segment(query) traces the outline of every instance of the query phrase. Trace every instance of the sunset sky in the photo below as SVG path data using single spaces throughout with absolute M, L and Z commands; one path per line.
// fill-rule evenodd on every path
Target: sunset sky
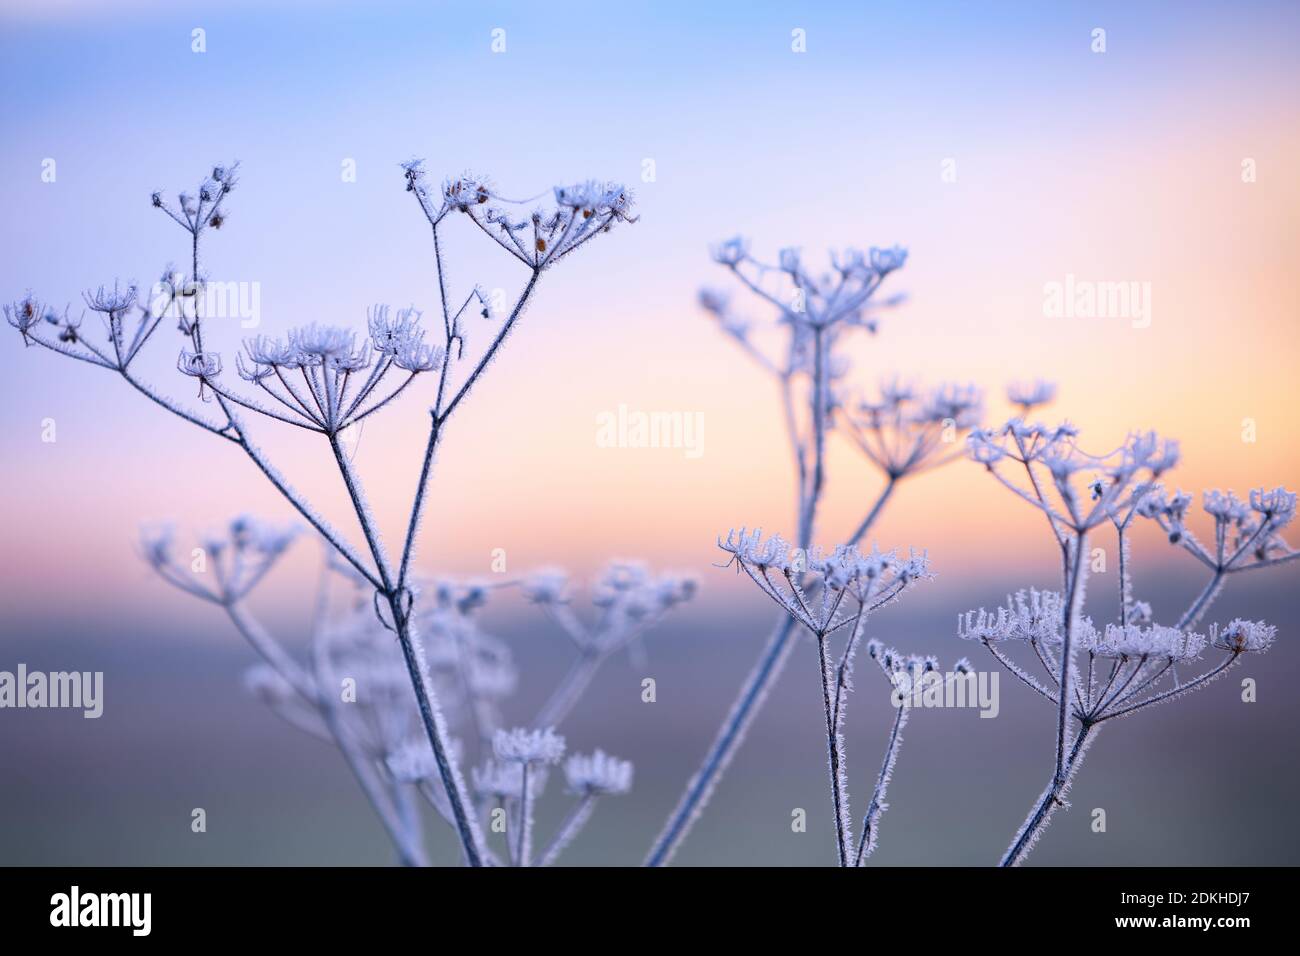
M 743 21 L 700 4 L 573 5 L 564 14 L 502 4 L 374 5 L 360 11 L 306 3 L 229 3 L 217 10 L 139 1 L 106 16 L 89 3 L 8 2 L 0 42 L 7 144 L 0 151 L 0 293 L 63 302 L 115 277 L 149 283 L 167 262 L 186 260 L 185 235 L 148 204 L 151 191 L 192 188 L 214 162 L 242 161 L 228 225 L 210 240 L 205 261 L 215 279 L 260 283 L 263 333 L 317 320 L 363 328 L 366 305 L 381 301 L 435 310 L 427 226 L 403 188 L 398 162 L 421 155 L 434 175 L 488 172 L 505 195 L 524 197 L 591 176 L 628 182 L 643 216 L 547 273 L 521 327 L 451 427 L 440 456 L 419 563 L 424 572 L 485 575 L 493 548 L 506 548 L 511 571 L 560 562 L 585 575 L 610 557 L 636 556 L 698 574 L 720 595 L 735 586 L 712 569 L 715 535 L 741 523 L 793 532 L 792 473 L 773 388 L 694 305 L 697 288 L 729 278 L 708 258 L 709 243 L 742 232 L 765 259 L 792 245 L 815 261 L 830 247 L 905 244 L 911 259 L 889 286 L 909 299 L 855 345 L 856 377 L 868 387 L 885 375 L 975 382 L 991 392 L 989 422 L 1006 416 L 1006 382 L 1045 376 L 1061 384 L 1051 415 L 1080 424 L 1087 447 L 1111 449 L 1133 428 L 1180 438 L 1186 459 L 1170 481 L 1188 490 L 1300 484 L 1294 418 L 1300 142 L 1298 9 L 1282 3 L 1237 17 L 1229 7 L 1179 3 L 1176 17 L 1154 4 L 1001 4 L 996 15 L 955 3 L 939 14 L 907 4 L 749 5 Z M 139 524 L 163 519 L 198 533 L 243 510 L 287 520 L 291 512 L 236 450 L 158 411 L 107 373 L 30 349 L 8 328 L 0 356 L 4 550 L 0 552 L 3 604 L 13 619 L 171 601 L 134 554 Z M 927 547 L 941 574 L 1007 583 L 1053 557 L 1041 520 L 966 462 L 906 484 L 876 533 L 882 545 Z M 430 395 L 414 389 L 391 412 L 367 424 L 355 458 L 390 539 L 397 539 L 418 469 Z M 1150 283 L 1152 322 L 1044 316 L 1044 285 L 1067 278 Z M 599 448 L 597 420 L 620 407 L 704 415 L 704 451 Z M 327 449 L 261 424 L 257 436 L 294 482 L 346 528 L 343 496 Z M 862 516 L 880 479 L 836 438 L 822 539 L 830 545 Z M 472 264 L 451 275 L 464 289 L 521 282 L 522 270 L 467 227 L 449 233 Z M 177 336 L 159 333 L 147 369 L 168 394 L 194 401 L 193 383 L 174 372 Z M 306 557 L 270 584 L 290 594 L 312 569 Z M 229 324 L 213 333 L 230 369 L 242 330 Z M 793 29 L 805 30 L 807 52 L 791 52 Z M 205 30 L 206 53 L 191 52 L 193 29 Z M 1092 52 L 1094 28 L 1106 30 L 1106 52 Z M 56 422 L 57 441 L 41 442 L 44 420 Z M 505 29 L 505 53 L 490 50 L 496 28 Z M 56 161 L 56 181 L 42 182 L 44 160 Z M 1242 441 L 1243 420 L 1253 419 L 1257 441 Z

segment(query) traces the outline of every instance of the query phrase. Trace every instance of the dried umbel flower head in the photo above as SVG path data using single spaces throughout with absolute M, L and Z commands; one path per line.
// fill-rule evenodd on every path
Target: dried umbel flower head
M 121 289 L 115 281 L 113 288 L 109 290 L 103 285 L 92 291 L 83 292 L 83 299 L 90 310 L 103 313 L 107 315 L 120 315 L 126 313 L 134 307 L 138 298 L 138 289 L 134 284 L 128 285 L 125 289 Z
M 820 275 L 809 271 L 799 250 L 790 247 L 779 251 L 777 266 L 767 265 L 752 257 L 748 240 L 738 236 L 715 244 L 712 250 L 713 260 L 734 272 L 745 285 L 768 303 L 777 307 L 781 321 L 796 327 L 827 329 L 840 324 L 874 327 L 866 312 L 871 299 L 887 276 L 903 266 L 907 256 L 906 250 L 898 246 L 887 249 L 849 250 L 831 256 L 832 269 Z M 726 303 L 711 295 L 702 301 L 705 306 L 722 320 L 726 318 Z M 774 275 L 784 279 L 779 288 L 767 280 Z
M 606 612 L 606 620 L 623 619 L 632 622 L 661 617 L 665 612 L 693 598 L 697 589 L 697 583 L 693 577 L 668 574 L 653 576 L 643 564 L 618 560 L 610 564 L 599 576 L 592 589 L 592 604 Z
M 1026 415 L 1034 408 L 1041 405 L 1049 404 L 1056 397 L 1057 387 L 1055 383 L 1043 379 L 1039 379 L 1029 383 L 1013 383 L 1008 386 L 1006 392 L 1009 401 L 1020 408 L 1022 416 Z
M 397 780 L 408 783 L 434 779 L 437 774 L 436 763 L 430 750 L 425 742 L 417 740 L 405 741 L 388 754 L 385 762 L 389 771 Z
M 1249 652 L 1261 653 L 1268 650 L 1273 644 L 1277 628 L 1262 622 L 1255 622 L 1239 618 L 1231 621 L 1221 628 L 1214 626 L 1211 630 L 1211 643 L 1216 647 L 1230 652 L 1234 655 Z
M 498 760 L 530 764 L 556 764 L 562 757 L 565 750 L 565 740 L 551 728 L 537 729 L 518 728 L 498 730 L 493 738 L 493 749 Z
M 28 332 L 38 325 L 46 314 L 43 305 L 30 294 L 15 303 L 3 305 L 3 310 L 7 322 L 21 334 L 25 344 L 29 345 Z
M 229 537 L 236 550 L 256 553 L 268 556 L 278 556 L 289 547 L 301 532 L 301 528 L 298 524 L 276 525 L 251 515 L 241 515 L 234 518 L 229 524 Z
M 574 754 L 565 761 L 564 769 L 569 788 L 572 792 L 582 795 L 602 795 L 625 794 L 632 788 L 633 766 L 631 762 L 613 757 L 598 749 L 589 755 Z
M 1134 624 L 1123 625 L 1111 623 L 1100 634 L 1089 626 L 1080 636 L 1079 648 L 1101 657 L 1122 658 L 1157 658 L 1170 661 L 1193 661 L 1199 658 L 1207 643 L 1204 635 L 1155 624 L 1145 626 Z
M 983 608 L 958 615 L 958 637 L 985 642 L 1020 641 L 1031 643 L 1043 642 L 1057 645 L 1061 642 L 1064 617 L 1064 600 L 1059 592 L 1029 588 L 1018 591 L 1007 598 L 1006 604 L 989 613 Z
M 498 800 L 519 799 L 523 790 L 523 764 L 518 762 L 499 762 L 488 760 L 480 767 L 471 768 L 471 779 L 474 790 L 484 797 L 494 798 Z M 544 776 L 535 776 L 540 786 Z
M 218 389 L 218 394 L 236 404 L 308 429 L 333 435 L 375 413 L 398 397 L 419 373 L 440 370 L 446 356 L 445 347 L 425 345 L 417 309 L 405 309 L 392 313 L 386 305 L 372 307 L 368 314 L 369 339 L 359 343 L 355 331 L 316 323 L 289 331 L 286 342 L 261 335 L 244 341 L 244 357 L 238 361 L 241 378 L 261 388 L 280 408 L 267 409 L 246 398 Z M 394 369 L 410 373 L 394 386 L 387 382 Z
M 212 352 L 193 353 L 182 349 L 178 358 L 177 368 L 184 374 L 192 377 L 207 378 L 214 377 L 222 371 L 222 362 L 219 354 Z
M 569 603 L 570 597 L 568 593 L 569 579 L 566 573 L 557 569 L 542 569 L 526 577 L 521 585 L 525 597 L 534 603 L 544 605 Z
M 967 440 L 970 456 L 1023 500 L 1045 512 L 1058 536 L 1065 532 L 1084 533 L 1120 515 L 1132 515 L 1154 488 L 1154 481 L 1179 461 L 1178 442 L 1160 439 L 1154 432 L 1130 434 L 1120 448 L 1110 454 L 1097 456 L 1082 451 L 1077 444 L 1077 430 L 1067 424 L 1053 428 L 1041 424 L 1029 425 L 1021 419 L 1012 419 L 999 430 L 974 430 Z M 999 469 L 1011 462 L 1020 465 L 1029 480 L 1028 488 Z
M 219 229 L 224 216 L 223 199 L 237 187 L 239 162 L 229 165 L 219 164 L 213 167 L 210 174 L 197 187 L 193 192 L 182 192 L 177 195 L 177 202 L 175 208 L 167 202 L 162 191 L 154 191 L 150 197 L 151 206 L 160 209 L 187 232 L 197 237 L 209 226 Z
M 793 618 L 821 638 L 897 599 L 909 586 L 932 576 L 926 554 L 913 551 L 904 560 L 895 551 L 862 553 L 854 546 L 837 546 L 829 556 L 820 549 L 792 549 L 779 534 L 763 540 L 761 529 L 740 528 L 729 531 L 725 540 L 719 536 L 718 546 L 731 556 L 724 566 L 735 565 Z
M 695 580 L 688 576 L 654 573 L 641 562 L 613 561 L 601 572 L 590 588 L 590 602 L 596 614 L 586 620 L 575 608 L 567 575 L 558 570 L 544 570 L 526 577 L 519 583 L 525 597 L 544 611 L 572 642 L 580 656 L 539 712 L 535 722 L 539 726 L 559 725 L 572 709 L 602 663 L 617 652 L 627 650 L 634 660 L 643 652 L 638 640 L 664 620 L 671 611 L 694 597 L 697 587 Z
M 200 552 L 188 552 L 184 564 L 176 560 L 175 530 L 170 524 L 147 527 L 141 530 L 141 551 L 146 561 L 167 582 L 192 595 L 217 604 L 228 604 L 239 601 L 251 591 L 275 565 L 299 534 L 297 525 L 275 525 L 244 514 L 234 519 L 223 530 L 202 535 Z
M 983 393 L 976 385 L 947 383 L 925 393 L 895 378 L 881 383 L 877 398 L 837 403 L 837 420 L 846 426 L 845 432 L 861 453 L 893 482 L 957 459 L 963 454 L 962 436 L 978 424 L 983 412 Z
M 1210 490 L 1203 493 L 1203 510 L 1213 521 L 1213 546 L 1205 546 L 1187 526 L 1188 510 L 1193 496 L 1180 492 L 1170 497 L 1162 488 L 1155 488 L 1140 504 L 1137 513 L 1154 521 L 1167 534 L 1169 542 L 1184 549 L 1213 571 L 1214 583 L 1202 605 L 1194 608 L 1196 614 L 1185 623 L 1195 623 L 1225 577 L 1234 573 L 1270 567 L 1296 559 L 1300 554 L 1279 534 L 1294 519 L 1296 495 L 1281 486 L 1273 489 L 1257 488 L 1249 492 L 1247 501 L 1242 501 L 1231 491 Z
M 1296 508 L 1297 496 L 1280 486 L 1271 490 L 1259 489 L 1252 490 L 1249 496 L 1250 508 L 1261 516 L 1261 526 L 1265 525 L 1273 531 L 1286 526 L 1294 519 Z
M 436 197 L 427 187 L 423 167 L 419 161 L 412 161 L 402 165 L 408 189 L 416 195 L 426 216 L 435 227 L 451 212 L 465 215 L 509 253 L 536 272 L 541 272 L 595 238 L 622 223 L 634 223 L 638 218 L 632 215 L 633 197 L 630 190 L 620 184 L 589 181 L 571 186 L 558 186 L 553 190 L 556 206 L 550 210 L 540 208 L 527 215 L 512 214 L 511 209 L 523 203 L 502 197 L 486 177 L 470 173 L 447 179 Z

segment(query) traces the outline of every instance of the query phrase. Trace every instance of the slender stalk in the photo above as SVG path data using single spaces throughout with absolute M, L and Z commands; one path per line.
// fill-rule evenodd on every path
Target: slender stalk
M 818 635 L 817 639 L 829 753 L 829 767 L 835 819 L 838 857 L 840 867 L 849 867 L 849 848 L 851 844 L 851 834 L 848 819 L 849 808 L 842 742 L 842 738 L 836 726 L 835 702 L 832 692 L 833 674 L 825 635 Z
M 1081 725 L 1076 735 L 1063 773 L 1057 772 L 1030 812 L 1025 822 L 998 864 L 1002 867 L 1019 866 L 1032 849 L 1057 808 L 1063 805 L 1063 798 L 1080 766 L 1087 748 L 1097 732 L 1095 725 L 1085 723 Z
M 376 774 L 372 759 L 365 753 L 343 716 L 332 693 L 323 688 L 339 686 L 333 676 L 327 649 L 322 636 L 318 635 L 313 648 L 316 673 L 322 686 L 317 699 L 317 706 L 353 773 L 397 848 L 401 863 L 405 866 L 423 867 L 428 865 L 428 859 L 418 837 L 418 826 L 410 816 L 404 816 L 397 793 L 389 794 Z
M 854 859 L 854 866 L 861 867 L 874 851 L 878 841 L 879 825 L 880 818 L 887 807 L 885 801 L 888 787 L 902 742 L 901 732 L 907 722 L 909 714 L 909 705 L 905 704 L 898 707 L 891 729 L 890 735 L 870 803 L 864 817 L 863 826 Z
M 223 607 L 236 629 L 263 659 L 308 703 L 315 707 L 320 704 L 318 690 L 307 673 L 242 605 L 234 601 L 223 603 Z
M 539 712 L 533 723 L 535 727 L 557 727 L 570 712 L 588 686 L 589 686 L 605 656 L 593 648 L 584 648 L 573 664 L 563 680 Z
M 1129 622 L 1129 612 L 1131 604 L 1131 587 L 1128 557 L 1128 543 L 1126 535 L 1126 523 L 1117 526 L 1118 568 L 1119 599 L 1120 609 L 1120 622 L 1122 626 L 1127 626 Z
M 543 867 L 553 865 L 562 851 L 569 845 L 585 825 L 595 808 L 596 796 L 591 793 L 585 793 L 579 799 L 539 858 L 537 865 Z
M 435 704 L 432 691 L 427 686 L 414 644 L 414 636 L 407 613 L 398 594 L 387 595 L 404 659 L 416 696 L 422 724 L 430 743 L 467 862 L 471 866 L 480 866 L 484 864 L 483 839 L 477 818 L 469 809 L 472 805 L 468 797 L 468 791 L 458 766 L 445 744 L 448 733 L 442 714 Z
M 433 750 L 440 777 L 446 792 L 467 862 L 472 866 L 483 866 L 482 836 L 476 818 L 469 808 L 468 792 L 456 762 L 446 746 L 447 730 L 431 689 L 427 686 L 412 624 L 409 604 L 403 602 L 404 588 L 393 584 L 387 558 L 371 520 L 369 510 L 359 483 L 336 435 L 329 435 L 330 442 L 351 501 L 378 569 L 382 585 L 379 593 L 387 600 L 407 668 L 416 696 L 422 723 Z
M 846 544 L 857 545 L 872 527 L 890 498 L 899 480 L 897 476 L 891 474 L 876 501 Z
M 405 538 L 398 576 L 399 589 L 406 584 L 416 537 L 422 515 L 436 450 L 444 424 L 475 383 L 515 324 L 532 293 L 540 276 L 539 272 L 534 270 L 507 320 L 479 363 L 445 408 L 442 407 L 442 380 L 439 387 L 438 405 L 431 411 L 431 425 Z M 449 341 L 448 351 L 443 363 L 451 361 Z M 441 285 L 441 266 L 439 266 L 439 277 Z
M 1070 698 L 1069 692 L 1073 667 L 1073 651 L 1072 644 L 1074 624 L 1078 616 L 1078 604 L 1081 594 L 1082 580 L 1085 574 L 1083 560 L 1086 532 L 1081 529 L 1077 531 L 1066 606 L 1065 606 L 1059 682 L 1056 757 L 1056 776 L 1063 782 L 1067 766 L 1066 739 L 1070 715 L 1069 708 Z
M 1176 626 L 1180 629 L 1187 629 L 1196 625 L 1206 609 L 1216 596 L 1224 581 L 1225 573 L 1221 567 L 1214 572 L 1206 586 L 1180 618 Z
M 687 785 L 682 795 L 654 843 L 645 861 L 646 866 L 656 867 L 668 864 L 711 797 L 722 775 L 729 766 L 767 696 L 771 686 L 786 664 L 792 645 L 795 621 L 783 613 L 757 663 L 747 678 L 702 763 Z
M 527 761 L 522 766 L 520 807 L 519 812 L 517 846 L 515 854 L 515 866 L 526 867 L 530 865 L 531 857 L 531 837 L 533 812 L 532 805 L 532 793 L 530 783 L 530 765 Z
M 1185 684 L 1178 686 L 1137 703 L 1103 715 L 1098 722 L 1124 716 L 1133 712 L 1200 688 L 1213 680 L 1237 663 L 1240 653 L 1233 653 L 1212 670 Z
M 668 863 L 709 800 L 721 775 L 725 772 L 767 696 L 770 687 L 782 671 L 788 658 L 795 624 L 790 616 L 783 613 L 772 636 L 746 681 L 701 765 L 692 778 L 654 843 L 645 861 L 646 866 L 662 866 Z M 815 330 L 814 384 L 813 385 L 814 462 L 813 475 L 798 504 L 799 548 L 809 548 L 824 484 L 825 422 L 822 379 L 824 370 L 820 330 Z

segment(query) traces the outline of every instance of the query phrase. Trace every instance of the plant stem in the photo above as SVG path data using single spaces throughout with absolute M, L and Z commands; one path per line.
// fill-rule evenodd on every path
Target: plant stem
M 1176 626 L 1180 629 L 1194 627 L 1221 587 L 1226 573 L 1220 568 L 1215 570 L 1206 586 L 1182 616 Z
M 366 540 L 378 568 L 382 586 L 379 590 L 390 607 L 394 629 L 397 633 L 406 665 L 417 699 L 421 720 L 431 745 L 467 861 L 472 866 L 483 866 L 482 837 L 475 817 L 469 810 L 468 792 L 456 762 L 446 747 L 447 731 L 440 710 L 435 704 L 432 690 L 427 685 L 415 643 L 417 638 L 411 625 L 411 607 L 403 602 L 404 588 L 393 584 L 389 566 L 359 483 L 336 435 L 329 435 L 330 443 Z
M 1063 782 L 1067 764 L 1066 739 L 1069 722 L 1070 687 L 1072 683 L 1073 655 L 1072 643 L 1074 623 L 1077 617 L 1077 606 L 1084 576 L 1083 553 L 1087 533 L 1080 528 L 1076 533 L 1076 540 L 1064 617 L 1058 688 L 1058 708 L 1056 754 L 1056 777 Z
M 591 681 L 604 658 L 603 654 L 593 648 L 584 648 L 573 664 L 563 680 L 539 712 L 533 723 L 535 727 L 557 727 L 569 713 Z
M 1000 861 L 999 866 L 1007 867 L 1020 865 L 1032 849 L 1058 806 L 1062 805 L 1062 799 L 1081 764 L 1091 739 L 1098 730 L 1095 725 L 1085 723 L 1080 726 L 1073 743 L 1064 773 L 1056 772 L 1048 786 L 1032 809 L 1021 829 Z
M 794 619 L 783 613 L 758 662 L 747 678 L 702 763 L 690 781 L 647 856 L 645 866 L 664 866 L 669 862 L 712 795 L 720 778 L 730 764 L 767 695 L 770 687 L 784 667 L 791 649 L 795 625 Z
M 892 726 L 890 736 L 869 806 L 864 816 L 863 827 L 855 855 L 854 866 L 861 867 L 873 852 L 877 844 L 880 818 L 886 808 L 885 801 L 887 790 L 902 742 L 901 734 L 909 715 L 908 704 L 898 707 Z
M 711 747 L 652 846 L 644 865 L 666 866 L 709 800 L 721 775 L 725 772 L 767 696 L 770 686 L 780 674 L 788 658 L 796 621 L 783 613 L 757 664 L 748 677 Z M 825 423 L 823 392 L 824 361 L 821 329 L 814 330 L 815 345 L 813 395 L 813 413 L 815 462 L 810 487 L 801 491 L 798 507 L 799 547 L 806 550 L 810 544 L 824 483 Z
M 847 543 L 851 545 L 857 545 L 874 524 L 893 492 L 899 480 L 896 476 L 890 475 L 887 482 L 870 511 L 867 514 Z
M 842 738 L 837 729 L 834 698 L 832 692 L 833 674 L 825 635 L 818 635 L 817 639 L 829 753 L 829 767 L 835 819 L 838 857 L 841 868 L 849 866 L 849 848 L 851 844 L 851 835 L 848 819 L 848 797 L 843 757 Z
M 440 778 L 448 799 L 467 863 L 475 867 L 483 865 L 482 836 L 477 819 L 467 808 L 471 806 L 464 780 L 455 761 L 445 745 L 447 730 L 441 712 L 435 705 L 432 691 L 427 687 L 414 645 L 408 612 L 402 609 L 400 595 L 390 593 L 387 597 L 391 609 L 408 673 L 415 691 L 421 720 L 433 751 Z
M 537 865 L 543 867 L 553 865 L 560 854 L 568 845 L 587 822 L 595 808 L 596 798 L 594 794 L 586 793 L 580 797 L 539 859 Z
M 532 805 L 532 795 L 530 787 L 530 764 L 525 761 L 522 765 L 521 778 L 521 792 L 519 814 L 519 832 L 515 857 L 515 865 L 521 867 L 530 866 L 531 852 Z

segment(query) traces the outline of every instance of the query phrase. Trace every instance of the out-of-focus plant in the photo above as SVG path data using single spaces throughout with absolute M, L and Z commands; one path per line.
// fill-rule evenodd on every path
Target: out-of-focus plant
M 418 793 L 453 827 L 451 805 L 421 727 L 420 716 L 399 647 L 372 610 L 369 583 L 326 545 L 321 580 L 312 615 L 310 661 L 302 665 L 249 607 L 248 599 L 292 542 L 296 533 L 241 515 L 222 533 L 202 537 L 202 574 L 178 560 L 172 528 L 151 529 L 144 534 L 143 555 L 163 581 L 222 610 L 263 661 L 249 670 L 246 682 L 251 691 L 293 726 L 337 746 L 406 865 L 427 865 L 421 823 L 412 798 Z M 418 590 L 426 597 L 415 605 L 425 679 L 443 708 L 451 749 L 459 761 L 477 760 L 471 771 L 474 813 L 485 833 L 504 832 L 504 856 L 494 853 L 486 837 L 486 858 L 491 864 L 551 865 L 582 829 L 600 796 L 626 793 L 631 788 L 632 764 L 600 752 L 570 755 L 564 766 L 574 800 L 569 814 L 541 855 L 532 855 L 533 807 L 545 788 L 547 759 L 518 760 L 522 741 L 563 742 L 552 730 L 512 729 L 509 737 L 516 745 L 504 757 L 500 741 L 506 720 L 505 712 L 521 681 L 509 644 L 485 630 L 480 618 L 495 594 L 518 588 L 557 620 L 566 632 L 577 626 L 567 574 L 553 569 L 492 584 L 443 580 L 423 582 Z M 613 562 L 596 580 L 592 603 L 603 611 L 601 627 L 581 646 L 599 649 L 599 655 L 580 654 L 574 669 L 554 693 L 543 715 L 552 714 L 556 723 L 573 708 L 590 681 L 595 664 L 660 622 L 668 611 L 695 593 L 690 578 L 653 574 L 637 563 Z M 497 812 L 505 814 L 505 830 L 489 826 Z M 538 718 L 532 727 L 550 728 Z

